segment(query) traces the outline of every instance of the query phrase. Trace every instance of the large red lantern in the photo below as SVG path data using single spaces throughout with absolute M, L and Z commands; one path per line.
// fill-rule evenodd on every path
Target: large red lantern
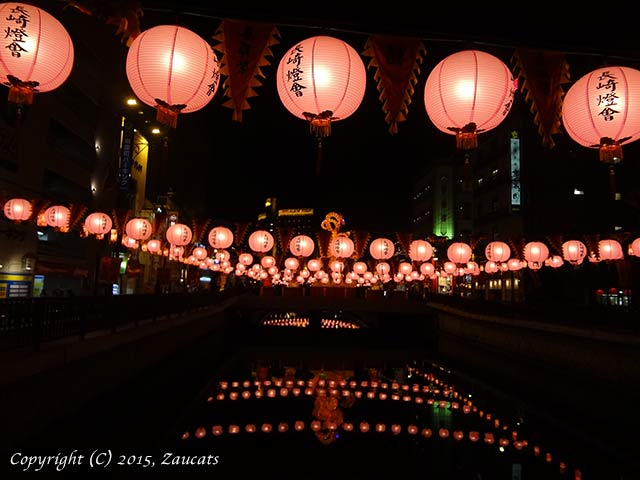
M 33 208 L 31 204 L 28 200 L 21 198 L 14 198 L 9 200 L 5 203 L 3 208 L 4 214 L 7 218 L 16 222 L 20 222 L 28 220 L 31 216 L 33 211 Z
M 599 149 L 599 160 L 610 166 L 611 188 L 615 194 L 615 180 L 613 167 L 623 159 L 622 144 L 633 142 L 640 137 L 640 71 L 629 67 L 613 66 L 603 66 L 582 77 L 570 87 L 563 100 L 562 117 L 564 128 L 572 139 L 582 146 Z
M 338 235 L 330 242 L 329 249 L 329 253 L 335 257 L 344 258 L 348 258 L 353 254 L 354 250 L 354 242 L 349 238 L 343 235 Z
M 297 235 L 290 241 L 289 245 L 289 249 L 292 255 L 296 256 L 309 257 L 313 253 L 315 246 L 314 242 L 309 236 L 305 235 Z
M 433 253 L 433 247 L 428 241 L 424 240 L 415 240 L 410 243 L 408 252 L 409 256 L 412 261 L 420 262 L 424 262 L 428 260 L 432 257 Z
M 472 252 L 471 247 L 467 244 L 463 242 L 455 242 L 448 247 L 447 252 L 447 256 L 450 261 L 457 264 L 466 263 L 471 259 Z
M 524 248 L 523 256 L 527 262 L 527 266 L 531 269 L 535 270 L 539 269 L 543 266 L 545 261 L 549 256 L 549 249 L 543 242 L 534 241 L 526 244 Z
M 156 108 L 158 121 L 176 128 L 178 114 L 200 110 L 209 103 L 216 93 L 219 84 L 220 74 L 218 59 L 209 43 L 194 32 L 178 25 L 161 25 L 146 30 L 136 37 L 129 49 L 126 61 L 126 74 L 130 85 L 137 97 L 146 104 Z
M 143 241 L 147 239 L 151 236 L 152 232 L 152 228 L 151 223 L 147 220 L 143 218 L 134 218 L 129 220 L 125 226 L 125 231 L 128 236 L 138 241 Z
M 101 212 L 95 212 L 88 215 L 85 220 L 84 224 L 86 229 L 89 234 L 94 235 L 99 239 L 103 239 L 104 235 L 110 232 L 112 227 L 112 221 L 110 217 L 106 214 Z
M 211 246 L 215 249 L 225 249 L 230 247 L 233 243 L 234 238 L 233 234 L 230 229 L 222 226 L 218 226 L 211 229 L 208 235 L 208 241 Z
M 580 265 L 583 261 L 587 253 L 587 249 L 584 243 L 578 240 L 570 240 L 562 243 L 562 249 L 563 259 L 567 261 L 573 265 Z
M 483 51 L 473 50 L 465 50 L 450 55 L 437 64 L 427 78 L 424 93 L 424 101 L 427 114 L 434 125 L 442 132 L 456 135 L 457 148 L 466 150 L 477 148 L 477 134 L 494 128 L 502 122 L 509 112 L 513 103 L 516 88 L 512 73 L 506 65 L 496 57 Z
M 26 3 L 11 2 L 0 4 L 0 28 L 5 36 L 4 48 L 0 49 L 0 77 L 3 84 L 9 86 L 9 101 L 20 104 L 32 104 L 34 92 L 48 92 L 57 88 L 66 81 L 70 74 L 74 63 L 74 49 L 72 41 L 64 26 L 54 17 L 42 9 Z
M 492 241 L 486 246 L 485 251 L 485 255 L 488 260 L 499 263 L 501 262 L 505 262 L 509 259 L 511 252 L 510 247 L 506 243 L 499 241 Z
M 330 133 L 331 123 L 348 117 L 355 112 L 362 102 L 366 87 L 366 71 L 361 58 L 357 51 L 344 41 L 330 36 L 314 36 L 298 43 L 287 51 L 279 63 L 277 74 L 277 88 L 280 99 L 287 110 L 297 117 L 309 121 L 312 133 L 319 137 L 327 137 Z
M 374 259 L 379 260 L 386 260 L 391 258 L 395 252 L 395 248 L 393 242 L 386 238 L 377 238 L 371 242 L 369 249 L 371 255 Z
M 249 238 L 248 242 L 250 249 L 254 252 L 259 253 L 263 253 L 267 252 L 271 250 L 274 244 L 274 239 L 272 235 L 268 231 L 262 230 L 257 230 L 252 233 Z
M 166 232 L 166 237 L 168 242 L 173 245 L 178 246 L 182 246 L 186 245 L 190 243 L 192 238 L 192 232 L 190 228 L 186 225 L 177 223 L 169 227 Z
M 621 245 L 618 241 L 611 239 L 599 240 L 598 246 L 599 256 L 601 260 L 616 260 L 623 259 L 624 255 L 623 250 Z
M 55 205 L 50 207 L 45 210 L 44 217 L 47 225 L 63 232 L 69 231 L 70 215 L 70 209 L 64 206 L 59 205 Z
M 629 247 L 629 254 L 638 257 L 640 257 L 640 237 L 639 237 L 632 241 L 632 242 Z

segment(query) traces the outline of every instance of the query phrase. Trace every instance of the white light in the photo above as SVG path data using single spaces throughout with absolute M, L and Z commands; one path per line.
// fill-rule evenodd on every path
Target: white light
M 584 195 L 584 191 L 580 189 L 576 188 L 574 188 L 574 195 Z
M 45 233 L 41 231 L 37 231 L 37 235 L 39 236 L 43 236 L 44 234 Z
M 211 282 L 211 277 L 205 276 L 203 276 L 199 278 L 200 282 L 208 283 Z

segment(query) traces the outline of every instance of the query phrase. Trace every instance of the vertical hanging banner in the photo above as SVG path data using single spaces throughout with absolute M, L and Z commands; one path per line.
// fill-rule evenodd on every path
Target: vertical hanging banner
M 385 121 L 390 125 L 389 132 L 393 134 L 397 133 L 397 123 L 405 120 L 417 80 L 424 54 L 426 50 L 422 42 L 414 38 L 373 35 L 368 38 L 362 54 L 371 58 L 368 66 L 377 68 L 374 77 L 378 83 L 377 88 L 380 94 L 379 98 L 383 103 L 382 109 L 385 113 Z
M 121 138 L 121 156 L 119 178 L 119 190 L 125 192 L 129 190 L 132 174 L 133 150 L 134 129 L 132 123 L 126 119 L 123 119 Z
M 563 84 L 570 83 L 569 67 L 563 53 L 517 48 L 512 58 L 515 70 L 514 74 L 522 79 L 521 88 L 525 95 L 525 100 L 530 103 L 530 110 L 534 115 L 534 122 L 537 126 L 543 145 L 552 149 L 555 145 L 552 135 L 560 133 L 562 103 L 564 95 Z
M 242 111 L 250 108 L 247 98 L 257 96 L 255 88 L 262 85 L 260 78 L 264 78 L 261 68 L 270 64 L 266 57 L 273 56 L 270 46 L 278 43 L 279 33 L 274 25 L 266 23 L 225 19 L 221 24 L 213 38 L 219 42 L 213 48 L 221 54 L 221 74 L 226 76 L 223 86 L 225 90 L 224 94 L 228 99 L 223 106 L 233 109 L 232 120 L 242 122 Z

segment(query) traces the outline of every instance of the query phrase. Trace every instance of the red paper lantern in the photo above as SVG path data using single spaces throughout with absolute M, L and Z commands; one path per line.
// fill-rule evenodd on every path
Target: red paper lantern
M 195 247 L 193 250 L 192 255 L 198 260 L 204 260 L 208 255 L 206 248 L 202 247 Z
M 354 242 L 349 238 L 343 235 L 337 235 L 331 242 L 329 248 L 329 253 L 336 257 L 342 258 L 346 258 L 350 257 L 353 253 L 354 249 Z
M 156 239 L 153 239 L 148 242 L 147 243 L 147 249 L 150 253 L 155 254 L 161 251 L 162 245 L 161 241 Z
M 485 248 L 485 255 L 488 260 L 499 263 L 502 262 L 506 262 L 509 258 L 511 253 L 510 248 L 506 243 L 498 241 L 493 241 L 488 244 Z
M 254 252 L 259 253 L 263 253 L 267 252 L 272 249 L 274 243 L 274 239 L 272 235 L 267 231 L 263 230 L 259 230 L 252 233 L 249 238 L 248 242 L 250 249 Z
M 562 266 L 564 263 L 564 261 L 562 257 L 557 255 L 552 255 L 547 261 L 550 267 L 554 268 L 558 268 Z
M 88 215 L 85 220 L 84 224 L 86 229 L 88 233 L 94 235 L 100 239 L 106 234 L 110 232 L 112 227 L 112 221 L 110 217 L 106 214 L 101 212 L 95 212 Z
M 174 224 L 167 229 L 166 234 L 167 241 L 171 244 L 177 246 L 182 246 L 186 245 L 190 243 L 192 238 L 192 233 L 191 229 L 187 226 L 183 224 Z
M 599 240 L 598 247 L 599 255 L 601 260 L 616 260 L 623 259 L 624 255 L 623 250 L 621 245 L 618 241 L 610 239 Z
M 64 26 L 54 17 L 42 9 L 29 4 L 16 2 L 0 4 L 0 29 L 5 35 L 5 42 L 0 52 L 0 75 L 2 83 L 9 86 L 9 101 L 21 104 L 32 104 L 34 92 L 48 92 L 57 88 L 66 81 L 70 74 L 74 63 L 74 49 L 72 41 Z
M 549 256 L 549 249 L 544 243 L 535 241 L 534 242 L 530 242 L 525 245 L 523 255 L 526 261 L 527 261 L 527 265 L 530 269 L 535 270 L 540 269 L 543 265 L 545 261 Z
M 633 241 L 630 246 L 629 254 L 638 257 L 640 257 L 640 237 L 639 237 L 634 240 Z
M 59 205 L 55 205 L 57 206 L 52 206 L 46 209 L 44 215 L 46 223 L 49 226 L 58 229 L 62 231 L 68 231 L 69 227 L 70 217 L 70 212 L 69 208 Z
M 447 256 L 450 261 L 454 263 L 466 263 L 470 260 L 472 253 L 471 247 L 467 244 L 463 242 L 455 242 L 448 247 L 447 252 Z
M 289 249 L 292 255 L 296 256 L 309 257 L 313 253 L 315 246 L 314 242 L 309 236 L 305 235 L 298 235 L 291 240 L 289 244 Z
M 188 29 L 175 25 L 161 25 L 146 30 L 136 37 L 129 48 L 126 61 L 126 74 L 130 85 L 137 97 L 146 104 L 156 108 L 158 121 L 176 128 L 178 114 L 200 110 L 212 100 L 218 88 L 220 77 L 219 63 L 214 51 L 207 41 Z
M 222 226 L 218 226 L 210 230 L 208 237 L 208 241 L 211 246 L 215 249 L 225 249 L 230 247 L 233 243 L 234 237 L 232 231 L 228 228 Z
M 412 261 L 421 262 L 428 261 L 432 257 L 433 253 L 433 247 L 428 241 L 424 240 L 415 240 L 410 243 L 408 252 L 409 256 Z
M 571 138 L 582 146 L 599 149 L 600 160 L 606 164 L 615 165 L 623 159 L 622 144 L 632 142 L 640 138 L 640 71 L 632 68 L 619 66 L 603 66 L 582 77 L 569 88 L 563 101 L 562 116 L 564 127 Z
M 366 70 L 358 52 L 342 40 L 328 36 L 314 36 L 298 43 L 287 51 L 279 63 L 276 80 L 278 93 L 281 101 L 287 110 L 297 117 L 308 121 L 313 134 L 319 137 L 329 136 L 332 122 L 344 119 L 353 114 L 361 104 L 366 88 Z
M 577 240 L 570 240 L 563 243 L 562 246 L 562 252 L 564 260 L 567 261 L 573 265 L 580 265 L 583 261 L 585 257 L 587 252 L 587 248 L 581 241 Z
M 125 226 L 125 231 L 128 236 L 134 239 L 139 241 L 143 241 L 147 239 L 151 236 L 152 231 L 152 227 L 150 222 L 143 218 L 134 218 L 129 220 Z
M 391 258 L 395 252 L 395 248 L 393 242 L 386 238 L 377 238 L 371 242 L 369 249 L 371 255 L 374 259 L 379 260 L 386 260 Z
M 465 150 L 477 147 L 477 134 L 494 128 L 500 124 L 508 114 L 513 103 L 516 88 L 514 78 L 508 67 L 496 57 L 485 52 L 476 50 L 465 50 L 453 54 L 440 61 L 429 75 L 425 84 L 424 99 L 427 114 L 434 125 L 444 133 L 456 135 L 457 147 Z
M 9 200 L 5 203 L 3 208 L 4 214 L 7 218 L 16 222 L 26 221 L 31 217 L 33 210 L 31 203 L 27 200 L 22 198 L 14 198 Z

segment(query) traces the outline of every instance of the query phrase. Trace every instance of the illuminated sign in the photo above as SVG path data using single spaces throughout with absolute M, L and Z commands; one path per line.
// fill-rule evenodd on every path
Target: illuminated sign
M 521 204 L 521 195 L 520 172 L 520 141 L 517 132 L 512 132 L 512 137 L 510 140 L 510 163 L 511 167 L 510 171 L 511 183 L 511 206 L 517 210 Z
M 299 209 L 282 209 L 278 210 L 278 217 L 285 216 L 307 216 L 315 214 L 313 209 L 305 208 L 301 208 Z

